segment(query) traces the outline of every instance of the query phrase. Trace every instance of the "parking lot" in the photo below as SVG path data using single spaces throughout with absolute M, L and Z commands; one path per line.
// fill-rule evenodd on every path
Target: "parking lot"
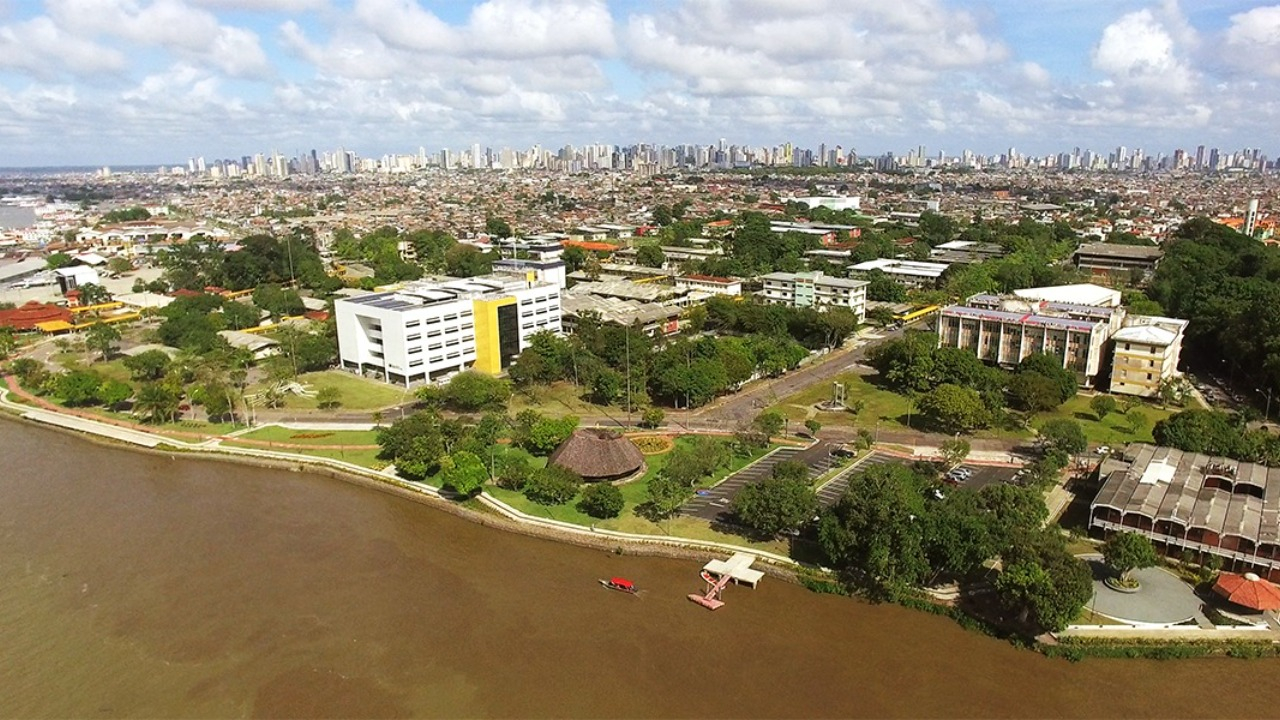
M 901 463 L 905 461 L 896 456 L 880 452 L 872 452 L 854 463 L 819 488 L 817 494 L 820 503 L 823 507 L 834 505 L 845 492 L 852 478 L 866 471 L 874 466 L 887 463 Z
M 698 491 L 694 498 L 681 508 L 681 514 L 693 516 L 712 521 L 723 520 L 721 516 L 728 513 L 733 499 L 743 487 L 762 481 L 771 475 L 775 466 L 787 460 L 802 462 L 809 466 L 810 477 L 817 477 L 828 471 L 839 459 L 830 453 L 836 446 L 826 442 L 819 442 L 807 448 L 782 447 L 753 464 L 731 475 L 714 487 Z
M 1016 468 L 970 464 L 962 464 L 956 469 L 967 469 L 971 475 L 966 479 L 954 484 L 958 486 L 974 490 L 979 490 L 988 485 L 1002 483 L 1007 483 L 1013 480 L 1018 471 Z

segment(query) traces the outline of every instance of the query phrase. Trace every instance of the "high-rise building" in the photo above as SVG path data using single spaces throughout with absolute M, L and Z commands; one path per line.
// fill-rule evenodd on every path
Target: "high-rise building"
M 1249 200 L 1245 216 L 1243 231 L 1245 235 L 1253 236 L 1256 228 L 1256 224 L 1259 206 L 1259 200 L 1255 198 Z

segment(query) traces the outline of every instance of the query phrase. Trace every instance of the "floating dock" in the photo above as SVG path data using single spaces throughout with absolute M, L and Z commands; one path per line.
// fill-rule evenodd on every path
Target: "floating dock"
M 708 586 L 703 593 L 691 593 L 687 597 L 692 601 L 714 611 L 725 604 L 722 598 L 723 589 L 731 582 L 748 585 L 754 589 L 765 573 L 750 568 L 757 558 L 749 553 L 736 553 L 726 561 L 716 560 L 709 561 L 699 574 Z

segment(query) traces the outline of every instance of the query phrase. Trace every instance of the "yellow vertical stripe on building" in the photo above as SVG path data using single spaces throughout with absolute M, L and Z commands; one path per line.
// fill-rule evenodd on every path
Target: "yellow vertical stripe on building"
M 473 305 L 476 352 L 477 358 L 473 369 L 493 375 L 500 374 L 502 370 L 498 318 L 498 311 L 500 307 L 517 304 L 514 296 L 491 300 L 473 300 Z

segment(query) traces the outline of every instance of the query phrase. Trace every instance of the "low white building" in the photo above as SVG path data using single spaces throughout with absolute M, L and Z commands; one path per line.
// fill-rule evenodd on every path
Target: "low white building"
M 363 374 L 374 374 L 389 382 L 409 384 L 435 381 L 468 369 L 499 375 L 526 346 L 529 337 L 540 331 L 562 332 L 560 291 L 556 285 L 498 276 L 413 282 L 396 291 L 373 293 L 334 301 L 341 366 Z
M 864 274 L 877 270 L 882 272 L 900 284 L 911 287 L 933 286 L 949 266 L 941 263 L 902 260 L 889 258 L 880 258 L 856 264 L 850 267 L 850 273 Z
M 797 307 L 845 307 L 854 311 L 861 323 L 865 316 L 867 282 L 829 276 L 821 272 L 796 273 L 774 272 L 759 277 L 764 286 L 760 294 L 766 301 Z
M 737 296 L 742 294 L 742 283 L 741 279 L 701 275 L 685 275 L 676 278 L 676 288 L 709 293 L 718 295 Z

